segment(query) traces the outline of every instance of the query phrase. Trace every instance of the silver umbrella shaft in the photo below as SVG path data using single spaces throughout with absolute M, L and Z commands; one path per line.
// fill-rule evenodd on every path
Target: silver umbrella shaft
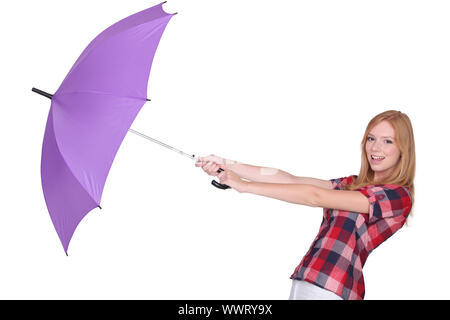
M 194 155 L 190 155 L 182 151 L 164 143 L 132 129 L 128 129 L 128 131 L 133 133 L 148 140 L 156 143 L 167 148 L 187 157 L 194 160 L 200 161 L 199 158 Z M 225 190 L 230 188 L 228 185 L 219 183 L 217 181 L 213 180 L 212 179 L 211 184 L 220 189 Z M 219 173 L 224 170 L 221 168 L 216 172 Z
M 158 144 L 167 148 L 180 154 L 190 158 L 190 159 L 199 160 L 195 155 L 190 155 L 182 151 L 164 143 L 148 136 L 132 129 L 128 129 L 128 131 L 133 133 L 139 136 Z

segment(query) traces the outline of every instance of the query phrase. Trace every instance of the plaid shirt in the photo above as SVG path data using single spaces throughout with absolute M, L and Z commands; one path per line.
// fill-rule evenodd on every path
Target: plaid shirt
M 309 250 L 291 276 L 291 279 L 304 280 L 331 291 L 348 300 L 360 300 L 364 298 L 365 290 L 362 269 L 369 254 L 377 247 L 403 226 L 412 206 L 410 192 L 408 188 L 396 185 L 372 185 L 357 189 L 369 199 L 370 206 L 368 214 L 364 214 L 334 209 L 324 209 L 323 218 L 319 231 Z M 342 190 L 344 185 L 352 183 L 357 176 L 350 176 L 344 178 L 332 179 L 333 189 Z

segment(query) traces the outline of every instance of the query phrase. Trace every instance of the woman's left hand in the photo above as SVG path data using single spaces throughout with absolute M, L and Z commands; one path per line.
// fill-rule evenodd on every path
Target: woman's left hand
M 239 192 L 245 192 L 247 186 L 249 182 L 244 180 L 238 175 L 232 171 L 228 169 L 225 169 L 216 176 L 220 179 L 220 184 L 225 184 Z

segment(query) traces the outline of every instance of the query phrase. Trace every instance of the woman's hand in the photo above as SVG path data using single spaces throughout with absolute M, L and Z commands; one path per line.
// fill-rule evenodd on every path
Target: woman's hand
M 199 157 L 200 161 L 195 163 L 196 168 L 197 167 L 202 167 L 203 170 L 209 175 L 213 176 L 217 176 L 219 168 L 226 169 L 226 164 L 225 166 L 226 159 L 219 157 L 215 155 L 211 154 L 211 155 L 204 157 Z
M 201 167 L 207 174 L 212 176 L 216 176 L 220 179 L 220 183 L 225 184 L 239 192 L 244 192 L 248 182 L 244 180 L 238 175 L 229 169 L 226 164 L 229 163 L 234 163 L 234 161 L 231 161 L 212 154 L 205 157 L 199 157 L 200 161 L 195 164 L 196 167 Z M 223 170 L 222 172 L 218 172 L 219 168 Z
M 225 170 L 221 172 L 217 175 L 220 180 L 220 183 L 223 184 L 227 185 L 232 188 L 239 192 L 246 192 L 247 187 L 249 183 L 249 182 L 244 180 L 238 175 L 232 171 L 228 169 L 225 169 Z

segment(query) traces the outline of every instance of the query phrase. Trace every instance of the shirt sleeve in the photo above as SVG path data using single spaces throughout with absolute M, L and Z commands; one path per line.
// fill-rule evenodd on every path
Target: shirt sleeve
M 340 178 L 332 179 L 329 180 L 330 182 L 331 180 L 333 189 L 338 190 L 342 190 L 344 186 L 352 183 L 353 181 L 357 176 L 355 175 L 351 176 L 345 177 Z
M 393 185 L 374 185 L 358 190 L 368 198 L 370 204 L 369 209 L 369 223 L 373 223 L 380 219 L 396 217 L 402 216 L 406 219 L 411 210 L 412 205 L 410 193 L 406 187 Z

